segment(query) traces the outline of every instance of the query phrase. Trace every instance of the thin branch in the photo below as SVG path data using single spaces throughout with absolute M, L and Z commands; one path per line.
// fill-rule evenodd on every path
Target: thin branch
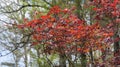
M 16 48 L 8 53 L 7 53 L 3 55 L 1 53 L 0 57 L 6 56 L 12 53 L 19 48 L 17 48 L 16 46 Z
M 43 0 L 45 3 L 51 6 L 53 6 L 53 5 L 45 0 Z
M 11 24 L 12 25 L 14 23 L 9 23 L 1 19 L 0 20 L 0 21 L 6 24 Z
M 19 8 L 15 10 L 4 12 L 1 13 L 12 13 L 17 12 L 23 9 L 23 8 L 30 7 L 40 7 L 44 8 L 44 6 L 37 5 L 33 5 L 27 4 L 29 5 L 24 5 Z M 48 7 L 48 9 L 49 9 L 49 8 Z
M 5 55 L 0 54 L 0 57 L 6 56 L 12 53 L 19 48 L 22 48 L 23 47 L 29 42 L 31 34 L 27 35 L 27 37 L 28 37 L 26 41 L 27 42 L 23 42 L 17 43 L 15 44 L 19 44 L 23 43 L 23 45 L 19 46 L 19 45 L 12 50 L 8 53 L 4 54 Z M 26 37 L 26 36 L 25 35 L 25 37 Z

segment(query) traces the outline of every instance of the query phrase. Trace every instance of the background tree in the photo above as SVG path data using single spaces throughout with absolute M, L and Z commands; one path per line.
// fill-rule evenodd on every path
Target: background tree
M 33 18 L 33 15 L 29 14 L 32 12 L 38 9 L 39 8 L 35 9 L 37 8 L 33 8 L 31 7 L 33 6 L 38 7 L 42 7 L 38 5 L 35 5 L 33 3 L 35 2 L 31 1 L 32 2 L 27 1 L 24 2 L 20 0 L 16 1 L 12 1 L 6 2 L 8 1 L 3 1 L 1 0 L 1 10 L 0 10 L 2 13 L 3 14 L 4 12 L 5 18 L 6 16 L 8 20 L 8 17 L 10 21 L 9 21 L 4 18 L 3 19 L 1 18 L 2 23 L 5 23 L 3 24 L 7 25 L 15 23 L 17 24 L 22 23 L 24 23 L 23 19 L 26 18 L 26 15 L 29 19 L 30 17 Z M 7 47 L 5 48 L 10 51 L 11 54 L 12 52 L 15 53 L 16 67 L 18 66 L 18 62 L 19 60 L 16 60 L 19 58 L 20 59 L 19 56 L 24 56 L 25 58 L 24 57 L 25 61 L 25 67 L 28 67 L 28 59 L 27 61 L 28 56 L 27 58 L 28 50 L 31 49 L 27 47 L 27 44 L 29 43 L 25 42 L 29 39 L 25 37 L 29 35 L 25 35 L 29 32 L 26 33 L 17 29 L 16 30 L 14 26 L 14 28 L 10 28 L 6 26 L 2 29 L 3 30 L 3 34 L 0 35 L 4 36 L 2 35 L 6 36 L 2 38 L 7 38 L 6 41 L 8 41 L 8 43 L 5 42 L 0 42 L 4 45 L 3 46 Z M 41 1 L 39 2 L 37 0 L 36 4 L 38 3 L 41 3 Z M 28 8 L 24 9 L 21 8 L 24 7 L 28 7 Z M 29 6 L 28 2 L 31 4 L 33 4 L 32 6 L 30 4 Z M 29 7 L 30 6 L 31 6 L 30 10 L 28 10 Z M 23 50 L 21 54 L 21 50 L 23 49 L 24 49 L 24 52 Z M 13 8 L 16 6 L 18 8 Z M 3 41 L 5 40 L 4 39 L 2 39 Z M 5 27 L 5 32 L 4 30 Z M 4 56 L 3 54 L 2 56 Z M 44 3 L 43 4 L 44 6 Z M 22 48 L 23 47 L 25 48 Z

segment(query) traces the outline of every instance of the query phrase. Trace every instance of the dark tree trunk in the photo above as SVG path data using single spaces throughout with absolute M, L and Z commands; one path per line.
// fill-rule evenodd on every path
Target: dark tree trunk
M 87 54 L 83 53 L 81 55 L 81 67 L 86 67 L 87 60 L 86 55 Z
M 120 65 L 120 61 L 119 63 L 120 59 L 120 56 L 119 58 L 120 54 L 120 46 L 119 41 L 115 41 L 114 44 L 114 53 L 115 61 L 114 62 L 115 66 L 118 65 Z M 115 35 L 115 38 L 119 38 L 119 35 Z
M 59 59 L 60 63 L 60 67 L 66 67 L 66 57 L 65 56 L 61 54 L 60 57 L 60 61 Z
M 115 41 L 117 42 L 114 42 L 114 54 L 116 55 L 120 55 L 119 52 L 120 48 L 119 41 Z M 115 35 L 115 38 L 119 38 L 119 35 Z
M 94 60 L 92 48 L 91 47 L 90 52 L 91 62 L 91 66 L 94 67 Z

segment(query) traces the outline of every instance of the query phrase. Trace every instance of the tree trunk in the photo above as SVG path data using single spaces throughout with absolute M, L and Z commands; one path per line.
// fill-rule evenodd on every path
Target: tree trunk
M 120 65 L 119 60 L 120 62 L 120 56 L 119 58 L 120 54 L 120 48 L 119 41 L 115 41 L 117 42 L 114 42 L 114 53 L 115 61 L 114 62 L 115 66 Z M 116 33 L 115 38 L 119 38 L 119 34 L 118 36 Z
M 15 67 L 18 67 L 18 59 L 16 57 L 15 62 Z
M 25 63 L 25 67 L 28 67 L 28 60 L 27 53 L 27 49 L 25 45 L 24 47 L 25 53 L 25 57 L 24 61 Z
M 60 61 L 60 67 L 66 67 L 66 59 L 64 55 L 65 54 L 60 54 L 60 58 L 59 63 Z
M 119 47 L 120 49 L 119 41 L 118 41 L 114 43 L 114 54 L 119 54 Z M 119 35 L 115 35 L 115 38 L 119 38 Z
M 15 67 L 18 67 L 18 64 L 19 60 L 17 56 L 15 55 L 17 54 L 13 54 L 14 56 L 15 63 Z
M 75 67 L 75 63 L 72 61 L 72 56 L 71 55 L 67 57 L 69 58 L 67 59 L 69 64 L 69 67 Z
M 40 53 L 38 48 L 37 53 L 37 57 L 40 58 Z M 41 67 L 41 65 L 39 61 L 37 61 L 38 65 L 38 67 Z
M 94 60 L 92 48 L 90 48 L 90 52 L 91 62 L 91 67 L 94 67 Z
M 87 59 L 85 53 L 81 53 L 81 67 L 86 67 L 87 63 Z

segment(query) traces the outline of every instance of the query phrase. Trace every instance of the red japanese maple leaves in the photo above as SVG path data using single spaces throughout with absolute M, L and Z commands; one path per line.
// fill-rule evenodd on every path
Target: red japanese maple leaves
M 88 48 L 93 48 L 93 50 L 102 49 L 104 49 L 107 44 L 109 43 L 108 39 L 113 35 L 112 32 L 108 31 L 106 33 L 105 28 L 100 27 L 99 23 L 96 23 L 92 25 L 87 25 L 85 21 L 84 20 L 80 20 L 71 10 L 75 10 L 73 8 L 69 9 L 63 9 L 63 10 L 58 7 L 59 6 L 56 6 L 52 7 L 48 13 L 48 14 L 41 16 L 40 18 L 29 21 L 27 21 L 27 23 L 20 25 L 17 26 L 23 29 L 27 28 L 34 33 L 32 34 L 33 44 L 38 44 L 43 43 L 45 45 L 45 49 L 48 51 L 54 50 L 56 52 L 61 52 L 59 53 L 65 52 L 74 51 L 72 52 L 76 51 L 75 47 L 76 45 L 78 46 L 77 49 L 78 52 L 87 52 L 91 49 Z
M 95 6 L 93 9 L 94 10 L 98 13 L 96 14 L 97 16 L 96 17 L 100 16 L 98 17 L 103 18 L 103 15 L 110 18 L 116 18 L 120 17 L 120 10 L 119 6 L 120 2 L 119 0 L 95 0 L 91 3 Z M 101 17 L 101 15 L 102 15 L 102 16 Z

